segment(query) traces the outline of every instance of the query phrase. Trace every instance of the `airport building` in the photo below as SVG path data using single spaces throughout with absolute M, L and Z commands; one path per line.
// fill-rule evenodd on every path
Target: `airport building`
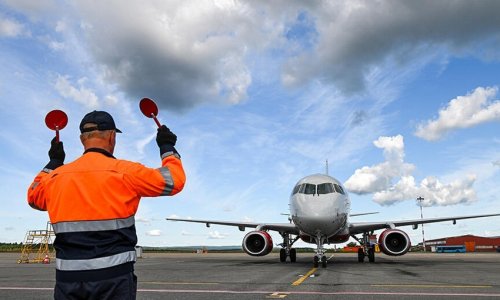
M 448 237 L 426 241 L 426 251 L 437 252 L 454 252 L 452 251 L 443 251 L 443 249 L 459 249 L 465 251 L 455 251 L 458 252 L 491 252 L 500 251 L 500 237 L 485 237 L 470 235 L 461 235 L 463 236 Z M 422 243 L 418 244 L 422 246 Z

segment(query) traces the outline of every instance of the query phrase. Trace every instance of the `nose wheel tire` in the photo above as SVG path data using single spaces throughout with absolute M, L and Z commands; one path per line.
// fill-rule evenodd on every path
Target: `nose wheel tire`
M 313 266 L 314 268 L 318 268 L 319 264 L 319 258 L 316 256 L 314 256 L 313 261 Z
M 327 266 L 327 260 L 326 256 L 322 256 L 321 259 L 317 256 L 314 256 L 313 261 L 313 266 L 314 268 L 318 268 L 320 263 L 322 268 L 326 268 Z

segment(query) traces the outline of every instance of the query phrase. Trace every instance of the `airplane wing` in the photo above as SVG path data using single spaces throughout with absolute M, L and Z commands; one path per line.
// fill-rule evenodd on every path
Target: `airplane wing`
M 234 222 L 211 220 L 188 219 L 172 218 L 166 218 L 166 220 L 171 221 L 177 221 L 199 223 L 204 223 L 208 228 L 212 224 L 228 226 L 233 226 L 238 227 L 240 231 L 244 231 L 246 227 L 247 228 L 256 228 L 256 230 L 270 230 L 277 231 L 282 233 L 286 233 L 298 235 L 300 233 L 298 229 L 294 224 L 288 223 L 265 223 L 243 222 Z
M 403 226 L 415 225 L 422 224 L 433 223 L 437 222 L 452 221 L 454 225 L 457 219 L 458 220 L 476 218 L 496 216 L 500 216 L 500 214 L 499 213 L 495 214 L 477 215 L 462 216 L 439 218 L 431 218 L 408 220 L 394 221 L 372 222 L 358 222 L 350 223 L 349 230 L 351 235 L 387 228 L 393 228 Z
M 368 212 L 366 213 L 360 213 L 350 214 L 349 216 L 351 217 L 360 216 L 373 214 L 377 214 L 380 212 Z

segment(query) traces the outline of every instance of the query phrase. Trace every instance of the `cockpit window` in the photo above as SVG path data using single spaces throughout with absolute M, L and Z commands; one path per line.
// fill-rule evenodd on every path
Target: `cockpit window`
M 299 192 L 300 193 L 311 195 L 314 195 L 316 192 L 316 185 L 312 184 L 305 183 L 307 184 L 303 184 L 300 189 Z
M 318 185 L 306 183 L 304 183 L 295 186 L 292 192 L 292 196 L 298 193 L 310 195 L 321 194 L 339 193 L 345 195 L 345 192 L 341 186 L 337 184 L 329 183 L 323 183 Z
M 338 193 L 345 194 L 345 193 L 343 189 L 340 185 L 336 184 L 335 185 L 334 183 L 335 189 Z
M 319 184 L 317 187 L 317 193 L 320 194 L 324 194 L 335 193 L 334 188 L 332 183 L 322 183 L 324 184 Z

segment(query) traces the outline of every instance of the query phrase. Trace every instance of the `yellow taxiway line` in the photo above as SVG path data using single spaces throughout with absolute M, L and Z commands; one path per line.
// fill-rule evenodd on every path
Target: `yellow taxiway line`
M 315 272 L 318 269 L 316 268 L 312 268 L 309 272 L 299 278 L 299 279 L 292 283 L 292 286 L 297 286 L 299 285 Z

